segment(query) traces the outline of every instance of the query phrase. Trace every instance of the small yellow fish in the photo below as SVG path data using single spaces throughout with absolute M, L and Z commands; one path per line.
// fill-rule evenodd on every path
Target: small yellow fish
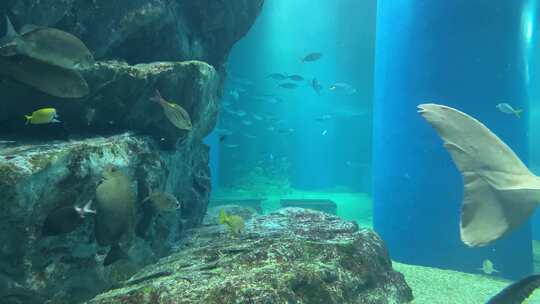
M 32 115 L 25 115 L 26 120 L 26 124 L 40 124 L 57 123 L 61 121 L 57 120 L 58 116 L 55 108 L 43 108 L 33 112 Z
M 498 273 L 499 272 L 496 268 L 495 270 L 493 263 L 488 259 L 485 259 L 483 262 L 481 270 L 485 273 L 485 274 L 490 275 L 494 273 Z
M 242 217 L 235 215 L 228 215 L 223 208 L 220 210 L 219 219 L 219 223 L 222 224 L 226 225 L 234 235 L 239 235 L 244 228 L 244 220 Z
M 173 103 L 167 101 L 163 98 L 158 90 L 156 90 L 156 95 L 149 99 L 160 104 L 161 105 L 168 120 L 179 129 L 188 131 L 192 129 L 192 125 L 190 117 L 186 110 L 177 104 Z

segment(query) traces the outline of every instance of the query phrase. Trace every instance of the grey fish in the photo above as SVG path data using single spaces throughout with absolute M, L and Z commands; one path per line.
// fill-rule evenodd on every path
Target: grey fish
M 104 169 L 103 176 L 103 180 L 96 190 L 96 207 L 97 211 L 95 229 L 96 240 L 100 246 L 112 246 L 104 261 L 104 265 L 109 265 L 120 259 L 128 257 L 122 250 L 119 245 L 121 238 L 128 233 L 134 222 L 134 204 L 135 198 L 129 177 L 113 166 L 109 165 Z
M 268 77 L 276 80 L 283 80 L 287 79 L 287 76 L 283 74 L 279 73 L 271 73 L 273 74 L 269 74 Z
M 279 87 L 289 89 L 294 89 L 298 87 L 298 85 L 294 83 L 282 83 L 277 86 Z
M 486 304 L 520 304 L 532 294 L 540 285 L 540 274 L 537 274 L 526 277 L 519 281 L 509 285 L 496 295 L 486 302 Z
M 177 200 L 175 196 L 169 193 L 159 191 L 155 191 L 150 194 L 147 198 L 142 201 L 143 204 L 148 201 L 152 202 L 154 207 L 160 211 L 169 212 L 174 211 L 181 208 L 181 203 Z
M 38 60 L 23 56 L 7 57 L 0 56 L 0 74 L 7 77 L 30 86 L 43 92 L 56 97 L 65 98 L 78 98 L 86 96 L 89 92 L 88 84 L 78 71 L 66 69 L 56 66 L 48 64 Z
M 322 53 L 316 52 L 312 52 L 303 57 L 301 61 L 302 63 L 307 62 L 311 62 L 319 60 L 322 56 Z
M 303 81 L 304 79 L 305 78 L 300 75 L 294 74 L 293 75 L 289 75 L 287 78 L 292 80 L 295 81 Z
M 335 83 L 329 87 L 330 91 L 338 92 L 342 92 L 349 95 L 355 94 L 357 91 L 354 87 L 349 84 L 345 83 Z
M 312 87 L 317 94 L 320 95 L 320 94 L 322 87 L 322 86 L 316 78 L 315 77 L 312 81 Z
M 33 25 L 25 25 L 21 30 L 20 34 L 16 32 L 8 17 L 6 15 L 6 25 L 7 33 L 0 41 L 0 56 L 6 56 L 23 55 L 47 63 L 68 69 L 81 68 L 87 68 L 93 65 L 95 61 L 91 53 L 81 40 L 69 33 L 57 29 L 37 26 Z

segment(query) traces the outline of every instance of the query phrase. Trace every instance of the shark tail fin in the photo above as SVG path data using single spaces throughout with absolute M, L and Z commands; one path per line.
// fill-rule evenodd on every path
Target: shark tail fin
M 434 104 L 423 104 L 418 106 L 420 114 L 432 125 L 439 135 L 458 169 L 463 174 L 464 188 L 464 197 L 461 212 L 461 221 L 460 225 L 462 242 L 471 247 L 484 246 L 503 237 L 523 224 L 534 211 L 538 204 L 537 200 L 540 195 L 540 178 L 532 174 L 514 152 L 482 123 L 467 114 L 446 106 Z

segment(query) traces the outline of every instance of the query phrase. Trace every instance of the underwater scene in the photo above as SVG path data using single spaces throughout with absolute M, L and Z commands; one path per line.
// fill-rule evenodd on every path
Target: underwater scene
M 539 0 L 455 0 L 451 1 L 391 0 L 5 0 L 0 2 L 0 304 L 138 304 L 147 303 L 262 304 L 285 303 L 314 304 L 501 304 L 540 303 L 540 173 L 540 61 Z

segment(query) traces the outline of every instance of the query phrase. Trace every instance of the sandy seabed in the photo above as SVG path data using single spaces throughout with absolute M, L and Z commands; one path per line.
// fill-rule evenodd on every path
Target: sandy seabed
M 413 290 L 414 301 L 410 303 L 419 304 L 483 304 L 491 297 L 507 286 L 511 282 L 497 278 L 481 275 L 465 273 L 455 271 L 404 264 L 393 262 L 394 269 L 404 274 L 406 281 Z M 538 289 L 532 296 L 523 303 L 531 304 L 536 303 L 540 303 L 540 292 Z

